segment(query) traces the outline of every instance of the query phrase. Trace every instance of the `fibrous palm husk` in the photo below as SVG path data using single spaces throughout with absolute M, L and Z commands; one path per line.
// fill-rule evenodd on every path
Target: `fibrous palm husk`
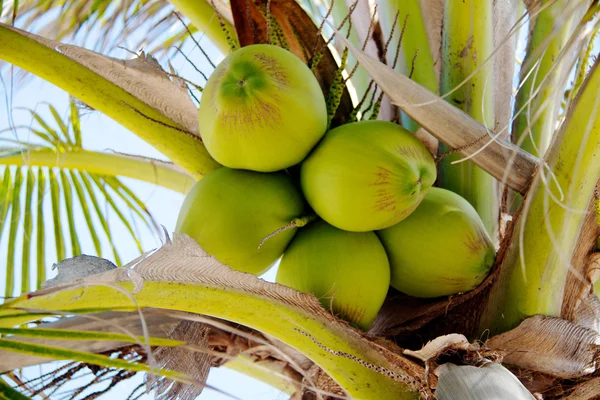
M 506 353 L 503 362 L 517 367 L 540 372 L 563 379 L 577 378 L 595 372 L 600 340 L 598 333 L 576 324 L 562 319 L 538 315 L 525 320 L 515 329 L 493 337 L 486 342 L 486 347 L 493 349 L 500 349 Z

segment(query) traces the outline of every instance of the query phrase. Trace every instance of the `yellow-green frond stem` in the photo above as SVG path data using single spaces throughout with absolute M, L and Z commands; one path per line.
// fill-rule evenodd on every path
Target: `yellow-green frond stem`
M 492 1 L 464 0 L 446 1 L 444 17 L 444 28 L 442 54 L 441 90 L 443 94 L 451 93 L 446 98 L 450 103 L 461 109 L 492 131 L 494 127 L 493 78 L 493 63 L 486 60 L 493 52 L 493 38 Z M 452 163 L 462 158 L 458 153 L 441 159 L 439 185 L 454 192 L 468 200 L 477 211 L 491 237 L 497 237 L 498 215 L 498 206 L 497 183 L 494 178 L 471 162 Z M 442 146 L 442 151 L 447 151 L 448 147 Z M 466 78 L 470 79 L 461 85 Z
M 49 148 L 42 148 L 22 151 L 7 157 L 0 157 L 0 165 L 36 166 L 59 167 L 69 169 L 75 169 L 104 176 L 124 176 L 155 184 L 181 193 L 186 194 L 196 180 L 178 167 L 161 161 L 118 154 L 114 154 L 83 150 L 75 150 L 59 151 Z
M 411 75 L 413 80 L 434 93 L 439 93 L 438 79 L 435 71 L 433 54 L 430 46 L 429 39 L 423 17 L 420 0 L 380 0 L 378 10 L 384 36 L 387 40 L 392 30 L 392 25 L 397 14 L 395 33 L 388 47 L 388 60 L 394 60 L 395 52 L 403 30 L 402 41 L 396 69 L 407 76 Z M 402 124 L 411 131 L 418 129 L 418 125 L 402 112 Z
M 313 305 L 304 308 L 291 304 L 293 298 L 285 294 L 279 299 L 252 287 L 263 284 L 248 281 L 237 288 L 216 283 L 215 275 L 207 279 L 213 283 L 149 280 L 144 280 L 142 287 L 135 291 L 132 282 L 120 282 L 82 287 L 67 288 L 60 291 L 51 290 L 21 297 L 4 305 L 0 311 L 0 326 L 9 327 L 27 322 L 43 316 L 20 311 L 24 309 L 47 310 L 51 315 L 55 309 L 65 312 L 84 313 L 96 312 L 106 309 L 124 311 L 135 311 L 138 306 L 176 310 L 218 317 L 251 327 L 274 337 L 293 347 L 307 356 L 323 369 L 354 398 L 390 400 L 417 399 L 421 386 L 404 368 L 411 363 L 370 342 L 346 325 L 324 317 L 324 310 L 317 312 Z M 190 265 L 189 258 L 175 269 Z M 221 275 L 232 273 L 224 270 L 214 270 Z M 238 282 L 248 279 L 244 276 L 236 276 Z M 111 299 L 110 306 L 106 302 L 107 297 Z
M 232 51 L 232 47 L 236 48 L 239 46 L 235 29 L 229 21 L 225 18 L 216 14 L 217 12 L 212 6 L 210 1 L 202 0 L 169 0 L 182 14 L 188 17 L 197 30 L 201 32 L 209 38 L 212 43 L 216 45 L 223 54 L 227 54 Z
M 525 68 L 521 72 L 521 87 L 517 96 L 515 111 L 518 115 L 514 123 L 513 135 L 515 143 L 519 143 L 522 148 L 528 152 L 539 157 L 543 157 L 549 145 L 556 126 L 556 119 L 563 96 L 563 88 L 559 86 L 563 67 L 559 55 L 564 48 L 571 34 L 574 17 L 564 18 L 566 12 L 574 12 L 566 0 L 544 0 L 542 4 L 543 10 L 537 15 L 530 37 L 526 56 L 523 64 Z
M 560 316 L 564 290 L 573 252 L 577 243 L 582 225 L 600 173 L 600 92 L 600 66 L 596 62 L 560 130 L 555 136 L 547 156 L 547 167 L 540 169 L 533 182 L 515 226 L 511 244 L 506 255 L 498 284 L 494 285 L 480 329 L 491 329 L 492 333 L 509 329 L 517 325 L 523 317 L 539 314 Z
M 283 365 L 280 363 L 273 363 L 256 361 L 250 356 L 241 352 L 238 356 L 227 362 L 223 366 L 258 380 L 269 385 L 290 396 L 294 394 L 299 388 L 299 382 L 295 381 L 291 378 L 285 379 L 287 365 Z

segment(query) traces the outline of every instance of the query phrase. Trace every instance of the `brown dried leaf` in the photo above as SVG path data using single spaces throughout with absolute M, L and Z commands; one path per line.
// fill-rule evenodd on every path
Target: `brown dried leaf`
M 561 313 L 561 317 L 564 319 L 577 322 L 577 318 L 576 314 L 581 306 L 581 302 L 587 302 L 588 296 L 593 290 L 593 284 L 596 280 L 596 276 L 600 271 L 600 264 L 595 266 L 594 254 L 589 254 L 596 248 L 596 240 L 600 234 L 600 227 L 598 224 L 595 211 L 596 199 L 592 196 L 588 208 L 588 212 L 583 223 L 572 259 L 565 288 Z M 600 182 L 596 189 L 600 189 Z
M 581 300 L 573 316 L 573 321 L 579 325 L 596 332 L 600 334 L 600 301 L 595 293 L 589 293 L 586 298 Z
M 278 25 L 290 51 L 308 64 L 316 54 L 312 53 L 315 48 L 321 49 L 324 53 L 315 71 L 315 75 L 323 91 L 325 98 L 327 98 L 338 67 L 334 58 L 317 28 L 311 19 L 296 1 L 292 0 L 231 0 L 231 7 L 238 37 L 241 46 L 263 43 L 269 43 L 267 32 L 268 25 L 266 16 L 270 13 L 271 17 Z M 344 89 L 338 110 L 332 122 L 332 127 L 345 123 L 352 110 L 352 102 L 348 90 Z M 267 12 L 267 5 L 271 7 Z
M 209 352 L 202 352 L 201 349 L 208 350 L 208 340 L 210 329 L 206 324 L 191 321 L 183 320 L 168 333 L 168 338 L 183 341 L 188 345 L 192 345 L 200 349 L 200 351 L 191 351 L 184 347 L 158 347 L 153 354 L 159 368 L 165 368 L 169 370 L 181 372 L 192 378 L 196 382 L 206 383 L 211 366 Z M 204 386 L 197 384 L 190 384 L 176 381 L 162 377 L 157 381 L 157 395 L 160 399 L 169 400 L 194 400 L 202 393 Z
M 557 318 L 538 315 L 524 320 L 517 328 L 494 337 L 486 342 L 487 348 L 498 349 L 506 352 L 504 362 L 518 367 L 532 370 L 567 379 L 580 377 L 595 371 L 600 336 L 595 332 L 571 322 Z
M 563 397 L 563 400 L 592 400 L 600 398 L 600 376 L 590 380 L 582 383 L 576 386 L 575 390 L 567 396 Z
M 442 34 L 444 6 L 444 0 L 420 0 L 420 3 L 423 19 L 428 37 L 429 44 L 434 61 L 434 66 L 436 70 L 436 74 L 439 76 L 441 65 L 442 39 Z
M 471 348 L 471 345 L 464 335 L 454 333 L 438 337 L 430 341 L 421 349 L 417 351 L 408 350 L 404 350 L 403 354 L 416 358 L 424 362 L 427 362 L 431 360 L 435 360 L 439 355 L 449 349 L 458 350 L 467 350 Z
M 592 284 L 596 283 L 600 277 L 600 252 L 595 252 L 589 256 L 587 264 L 587 276 Z

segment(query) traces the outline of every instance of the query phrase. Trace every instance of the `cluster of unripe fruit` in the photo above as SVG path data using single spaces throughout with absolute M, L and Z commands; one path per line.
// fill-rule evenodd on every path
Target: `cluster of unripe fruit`
M 363 329 L 368 329 L 383 303 L 390 285 L 407 294 L 420 297 L 436 297 L 471 290 L 485 278 L 494 260 L 494 248 L 476 212 L 468 202 L 456 194 L 432 186 L 436 178 L 436 166 L 432 156 L 421 142 L 400 126 L 386 121 L 365 121 L 346 124 L 326 132 L 328 121 L 325 101 L 320 86 L 309 68 L 291 52 L 272 45 L 254 45 L 242 48 L 229 55 L 215 70 L 204 89 L 199 112 L 200 133 L 209 153 L 223 166 L 198 181 L 187 196 L 180 212 L 176 231 L 190 235 L 209 254 L 234 269 L 255 274 L 262 274 L 282 256 L 276 280 L 280 283 L 317 296 L 325 307 L 338 316 Z

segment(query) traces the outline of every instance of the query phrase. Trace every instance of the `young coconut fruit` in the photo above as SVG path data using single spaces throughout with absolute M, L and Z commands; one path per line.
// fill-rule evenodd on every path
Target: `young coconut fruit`
M 299 231 L 286 250 L 281 260 L 276 279 L 277 282 L 303 292 L 315 294 L 325 308 L 363 330 L 368 330 L 375 318 L 385 299 L 390 284 L 390 268 L 387 256 L 381 243 L 373 231 L 361 233 L 343 231 L 332 226 L 323 221 L 318 221 L 303 228 Z
M 302 161 L 325 133 L 327 126 L 327 111 L 324 96 L 317 80 L 309 68 L 297 57 L 289 51 L 273 45 L 259 44 L 244 47 L 228 55 L 217 67 L 209 79 L 203 91 L 199 109 L 199 130 L 205 146 L 213 158 L 227 167 L 269 172 L 284 169 Z
M 383 229 L 393 225 L 405 218 L 415 209 L 428 189 L 436 180 L 436 166 L 433 158 L 424 145 L 408 131 L 394 123 L 383 121 L 364 121 L 342 125 L 329 131 L 317 147 L 301 165 L 301 186 L 307 201 L 321 218 L 338 228 L 350 231 L 367 231 Z
M 190 236 L 209 254 L 234 269 L 255 274 L 262 274 L 279 258 L 295 233 L 296 228 L 285 230 L 263 242 L 264 238 L 289 224 L 302 215 L 303 209 L 303 199 L 287 174 L 283 172 L 267 174 L 243 170 L 235 170 L 222 167 L 210 173 L 195 184 L 187 195 L 181 208 L 175 230 Z
M 391 267 L 391 286 L 402 292 L 415 297 L 436 297 L 454 294 L 471 290 L 478 286 L 487 275 L 494 262 L 495 256 L 494 246 L 478 214 L 467 200 L 448 190 L 433 187 L 428 191 L 423 200 L 414 212 L 401 222 L 389 228 L 377 232 L 388 254 Z

